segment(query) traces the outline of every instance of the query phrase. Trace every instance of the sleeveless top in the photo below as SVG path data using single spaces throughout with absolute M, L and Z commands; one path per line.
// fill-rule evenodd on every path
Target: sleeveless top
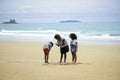
M 72 52 L 76 51 L 77 47 L 76 42 L 78 41 L 76 40 L 71 40 L 70 47 L 71 45 L 71 52 Z
M 62 37 L 60 41 L 56 41 L 58 42 L 59 45 L 60 43 L 60 48 L 62 48 L 68 46 L 67 41 L 63 38 Z

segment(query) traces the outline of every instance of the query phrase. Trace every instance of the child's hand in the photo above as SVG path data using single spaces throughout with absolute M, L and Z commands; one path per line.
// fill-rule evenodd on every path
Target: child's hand
M 57 47 L 58 46 L 60 45 L 56 43 Z

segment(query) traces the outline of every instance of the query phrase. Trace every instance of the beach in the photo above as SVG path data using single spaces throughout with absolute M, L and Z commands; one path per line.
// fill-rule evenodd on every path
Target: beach
M 34 0 L 0 0 L 0 80 L 120 80 L 120 0 Z M 76 50 L 76 46 L 77 47 L 77 51 L 76 55 L 73 55 L 75 60 L 77 54 L 77 63 L 72 62 L 72 55 L 70 49 L 67 55 L 66 64 L 64 59 L 66 56 L 63 57 L 62 63 L 60 63 L 60 56 L 62 59 L 62 56 L 60 52 L 60 48 L 58 46 L 64 47 L 64 49 L 61 49 L 61 52 L 65 52 L 68 48 L 64 46 L 68 45 L 72 47 L 72 51 Z M 50 42 L 53 42 L 54 44 L 49 54 L 49 58 L 48 63 L 43 59 L 45 58 L 43 50 L 43 46 L 46 46 L 44 48 L 49 48 L 53 45 L 50 45 L 44 45 Z M 44 49 L 45 53 L 46 55 L 49 49 Z M 58 36 L 55 37 L 55 35 L 60 35 L 60 37 Z M 76 43 L 78 43 L 78 48 L 76 44 Z
M 120 45 L 114 44 L 96 44 L 80 43 L 78 48 L 77 57 L 77 63 L 72 63 L 71 58 L 71 54 L 69 51 L 67 54 L 67 62 L 65 63 L 59 63 L 60 54 L 59 49 L 55 44 L 53 47 L 49 55 L 49 64 L 45 64 L 44 61 L 44 56 L 42 48 L 44 44 L 44 42 L 34 41 L 20 41 L 0 40 L 0 80 L 120 80 Z

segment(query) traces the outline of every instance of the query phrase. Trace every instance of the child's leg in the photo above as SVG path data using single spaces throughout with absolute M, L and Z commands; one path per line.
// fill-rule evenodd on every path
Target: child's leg
M 60 64 L 62 62 L 63 54 L 61 54 L 60 60 Z
M 46 57 L 46 60 L 48 64 L 49 55 L 49 53 Z
M 46 55 L 44 55 L 45 64 L 47 62 Z
M 77 56 L 75 51 L 74 55 L 75 63 L 77 62 Z
M 45 63 L 48 63 L 48 57 L 49 51 L 46 47 L 46 49 L 44 49 L 44 57 Z
M 66 53 L 64 53 L 64 63 L 66 63 L 66 57 L 67 57 Z
M 72 55 L 73 58 L 72 61 L 76 63 L 77 59 L 76 52 L 72 52 L 73 57 Z
M 72 62 L 74 62 L 74 53 L 72 51 Z

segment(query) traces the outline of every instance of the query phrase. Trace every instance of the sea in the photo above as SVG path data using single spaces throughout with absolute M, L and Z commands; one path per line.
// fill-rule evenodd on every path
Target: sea
M 54 39 L 54 35 L 57 34 L 59 34 L 68 41 L 70 41 L 69 35 L 70 33 L 74 33 L 78 36 L 77 37 L 78 42 L 83 43 L 113 43 L 120 44 L 120 22 L 76 22 L 72 23 L 74 22 L 70 22 L 66 23 L 26 23 L 10 24 L 0 24 L 0 40 L 9 40 L 26 41 L 41 41 L 45 42 L 52 41 L 57 41 Z

